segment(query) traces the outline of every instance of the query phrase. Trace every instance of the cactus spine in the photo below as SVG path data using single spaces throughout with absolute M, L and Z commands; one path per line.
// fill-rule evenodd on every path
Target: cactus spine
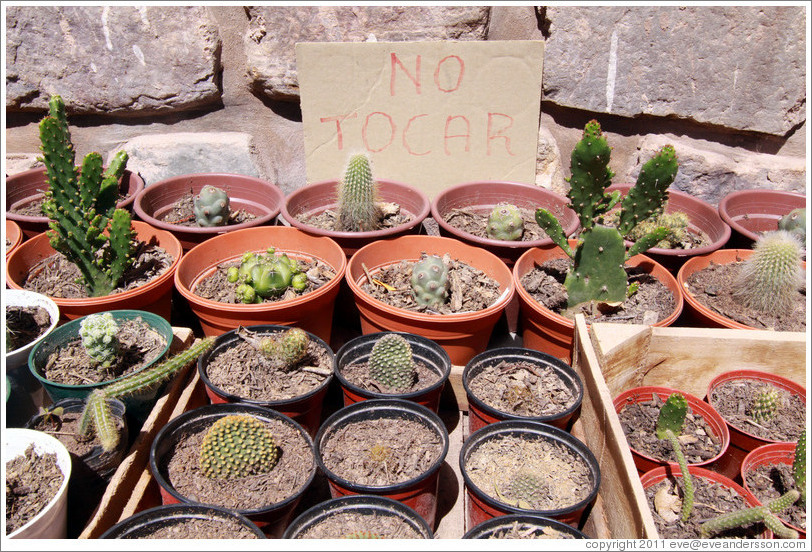
M 508 483 L 508 491 L 513 498 L 510 500 L 516 507 L 528 509 L 538 509 L 533 506 L 548 496 L 550 491 L 549 486 L 542 478 L 535 474 L 525 471 L 521 471 L 514 475 Z M 502 495 L 502 500 L 509 500 Z
M 755 398 L 753 403 L 751 415 L 755 422 L 762 423 L 768 421 L 776 415 L 778 409 L 779 395 L 778 390 L 768 386 L 762 389 Z
M 796 502 L 801 494 L 793 489 L 764 506 L 753 507 L 723 514 L 705 522 L 700 526 L 701 538 L 708 538 L 713 534 L 733 528 L 746 526 L 758 522 L 763 522 L 777 537 L 790 539 L 798 538 L 798 532 L 785 526 L 775 514 L 784 510 Z
M 74 165 L 75 153 L 67 123 L 64 101 L 56 94 L 49 101 L 50 114 L 39 123 L 42 158 L 46 168 L 48 184 L 43 210 L 50 220 L 48 234 L 51 246 L 63 254 L 79 268 L 87 293 L 92 297 L 109 295 L 119 283 L 125 271 L 133 265 L 135 253 L 135 235 L 129 211 L 115 208 L 118 197 L 118 183 L 125 170 L 128 157 L 123 151 L 116 154 L 106 171 L 102 170 L 102 156 L 94 151 L 84 158 L 80 174 Z
M 795 448 L 795 452 L 793 462 L 793 476 L 797 490 L 799 490 L 801 503 L 805 506 L 806 502 L 806 430 L 800 435 Z
M 240 282 L 235 291 L 237 298 L 244 303 L 260 303 L 264 298 L 281 296 L 289 287 L 297 291 L 303 291 L 307 285 L 307 275 L 301 271 L 297 262 L 291 259 L 285 254 L 275 255 L 275 249 L 271 247 L 267 249 L 265 254 L 246 252 L 243 256 L 239 267 L 230 267 L 227 272 L 227 280 L 232 283 Z
M 80 323 L 79 333 L 82 340 L 82 344 L 90 358 L 96 361 L 104 368 L 108 368 L 117 362 L 120 346 L 117 336 L 119 328 L 111 313 L 105 312 L 88 315 Z
M 377 340 L 373 345 L 369 359 L 370 376 L 379 383 L 393 390 L 402 390 L 409 389 L 413 384 L 416 378 L 416 372 L 410 343 L 405 338 L 397 334 L 386 334 Z
M 340 184 L 338 200 L 338 229 L 342 231 L 369 231 L 378 229 L 382 212 L 377 204 L 378 186 L 372 175 L 369 158 L 363 154 L 357 154 L 350 157 L 343 179 Z
M 449 288 L 448 269 L 440 256 L 424 254 L 422 259 L 413 266 L 410 281 L 414 299 L 420 306 L 436 307 L 445 303 L 449 295 Z
M 227 193 L 221 189 L 211 185 L 204 185 L 193 201 L 193 210 L 197 226 L 202 227 L 213 227 L 226 225 L 230 215 L 230 199 Z
M 275 336 L 267 336 L 260 339 L 258 347 L 259 351 L 266 357 L 279 362 L 283 367 L 288 368 L 292 366 L 305 357 L 309 342 L 309 336 L 304 330 L 297 328 L 291 328 Z
M 683 522 L 687 521 L 693 508 L 694 500 L 694 489 L 692 477 L 689 470 L 677 436 L 681 433 L 683 424 L 687 414 L 688 406 L 687 401 L 681 393 L 675 393 L 670 395 L 660 410 L 656 430 L 656 434 L 659 439 L 668 439 L 672 446 L 682 475 L 683 483 L 683 501 L 681 513 L 681 518 Z
M 209 429 L 204 437 L 200 452 L 200 468 L 203 475 L 209 478 L 224 479 L 238 478 L 268 472 L 275 466 L 278 460 L 278 450 L 273 434 L 265 423 L 258 419 L 248 415 L 228 415 L 216 421 Z
M 488 218 L 486 228 L 486 232 L 489 238 L 507 241 L 516 241 L 522 238 L 524 227 L 524 221 L 519 210 L 515 205 L 502 203 L 495 206 Z

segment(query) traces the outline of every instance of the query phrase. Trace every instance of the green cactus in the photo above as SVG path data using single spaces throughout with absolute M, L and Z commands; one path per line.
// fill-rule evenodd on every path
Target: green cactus
M 227 193 L 221 189 L 211 185 L 204 185 L 193 200 L 193 209 L 197 226 L 202 227 L 212 227 L 223 226 L 227 224 L 230 214 L 230 199 Z
M 781 520 L 775 515 L 789 507 L 797 501 L 800 495 L 798 491 L 793 489 L 766 505 L 743 509 L 720 515 L 703 523 L 700 527 L 700 534 L 702 538 L 707 538 L 719 532 L 738 527 L 743 527 L 758 522 L 762 522 L 779 538 L 791 539 L 798 538 L 798 532 L 785 526 Z
M 578 244 L 574 252 L 570 247 L 561 225 L 551 212 L 542 208 L 536 209 L 535 220 L 547 234 L 574 262 L 565 280 L 568 297 L 568 308 L 590 301 L 622 303 L 630 293 L 624 263 L 634 255 L 644 252 L 668 236 L 668 229 L 660 226 L 639 239 L 627 252 L 623 240 L 640 222 L 661 212 L 668 195 L 667 189 L 674 180 L 677 172 L 677 163 L 673 146 L 667 145 L 660 149 L 655 156 L 643 165 L 636 184 L 622 201 L 616 227 L 597 226 L 594 219 L 605 214 L 619 202 L 620 192 L 604 193 L 614 175 L 608 166 L 611 150 L 596 120 L 586 124 L 582 139 L 576 145 L 571 155 L 570 206 L 578 215 L 581 227 Z
M 285 254 L 275 255 L 275 249 L 271 247 L 263 254 L 248 252 L 244 254 L 239 267 L 230 267 L 227 272 L 227 280 L 232 283 L 241 282 L 235 290 L 235 294 L 242 303 L 260 303 L 263 298 L 280 296 L 290 287 L 297 291 L 303 291 L 307 285 L 307 275 L 301 271 L 297 262 L 291 259 Z
M 521 239 L 524 228 L 524 221 L 520 211 L 515 205 L 503 203 L 500 203 L 494 207 L 488 218 L 486 228 L 486 232 L 489 238 L 498 240 L 515 241 Z
M 338 213 L 337 224 L 340 231 L 366 231 L 377 230 L 380 224 L 381 212 L 378 203 L 378 185 L 372 175 L 369 158 L 364 154 L 357 154 L 350 157 L 342 182 L 340 183 L 337 209 Z
M 550 487 L 544 480 L 536 474 L 526 471 L 519 471 L 508 482 L 505 495 L 499 495 L 502 500 L 517 507 L 527 509 L 538 509 L 533 506 L 550 496 L 551 491 Z
M 89 357 L 96 361 L 104 368 L 109 368 L 118 361 L 120 350 L 120 344 L 118 337 L 119 326 L 110 312 L 92 314 L 85 317 L 80 323 L 79 333 L 82 340 L 82 344 Z
M 278 461 L 279 452 L 273 434 L 265 423 L 254 417 L 247 415 L 228 415 L 216 421 L 209 429 L 204 437 L 200 451 L 200 465 L 201 473 L 208 478 L 219 479 L 239 478 L 271 471 Z
M 751 416 L 755 422 L 762 423 L 768 421 L 776 415 L 778 408 L 779 398 L 779 394 L 778 390 L 767 385 L 758 393 L 754 399 L 751 412 Z
M 778 229 L 790 232 L 792 234 L 805 246 L 806 242 L 806 208 L 797 208 L 780 218 L 778 224 Z
M 385 334 L 376 341 L 372 348 L 368 363 L 372 379 L 392 390 L 403 390 L 411 388 L 416 378 L 416 373 L 411 346 L 403 336 L 396 334 Z
M 288 368 L 294 365 L 306 356 L 309 342 L 309 336 L 304 330 L 297 328 L 291 328 L 277 335 L 264 337 L 259 340 L 258 349 L 263 355 L 280 363 L 283 367 Z
M 631 241 L 636 241 L 660 227 L 668 228 L 668 234 L 666 238 L 655 244 L 653 247 L 665 248 L 672 248 L 679 247 L 689 239 L 688 231 L 689 219 L 687 214 L 681 211 L 675 211 L 670 213 L 664 213 L 643 221 L 633 228 L 631 232 L 625 237 Z
M 800 434 L 795 448 L 792 469 L 793 467 L 793 476 L 797 490 L 799 490 L 801 503 L 805 508 L 806 500 L 806 430 Z
M 413 266 L 410 281 L 414 299 L 420 306 L 436 307 L 445 303 L 449 295 L 449 286 L 448 269 L 440 256 L 432 255 L 425 255 Z
M 342 537 L 344 539 L 379 539 L 383 538 L 377 533 L 367 530 L 358 530 L 347 534 Z
M 85 157 L 80 172 L 74 164 L 75 154 L 67 124 L 64 101 L 56 94 L 49 101 L 50 114 L 39 123 L 42 157 L 46 170 L 48 185 L 42 210 L 49 219 L 50 229 L 47 233 L 52 247 L 63 254 L 79 268 L 88 296 L 95 297 L 109 295 L 119 283 L 124 273 L 134 263 L 136 247 L 135 235 L 129 211 L 116 209 L 119 181 L 124 172 L 128 158 L 126 152 L 118 152 L 104 172 L 101 155 L 93 151 Z
M 802 246 L 788 231 L 779 230 L 762 234 L 755 243 L 753 252 L 750 257 L 741 263 L 739 273 L 733 283 L 732 292 L 734 299 L 742 305 L 767 314 L 780 314 L 786 312 L 792 308 L 799 289 L 804 285 L 804 275 L 802 265 Z
M 671 394 L 660 409 L 657 423 L 656 434 L 659 439 L 668 439 L 672 446 L 682 475 L 683 485 L 683 501 L 681 515 L 682 522 L 687 521 L 693 508 L 694 500 L 694 486 L 687 462 L 681 448 L 678 437 L 681 432 L 688 409 L 687 399 L 680 393 Z

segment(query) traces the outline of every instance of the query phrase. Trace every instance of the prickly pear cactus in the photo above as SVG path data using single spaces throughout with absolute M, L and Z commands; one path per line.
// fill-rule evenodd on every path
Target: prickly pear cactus
M 777 414 L 779 403 L 779 391 L 771 387 L 766 387 L 760 391 L 754 399 L 751 411 L 751 416 L 757 423 L 762 423 L 772 419 Z
M 488 218 L 486 228 L 486 232 L 489 238 L 498 240 L 511 241 L 516 241 L 522 238 L 524 227 L 524 221 L 519 210 L 515 205 L 502 203 L 495 206 Z
M 230 214 L 230 199 L 227 193 L 221 189 L 211 185 L 204 185 L 193 200 L 193 210 L 197 226 L 202 227 L 212 227 L 223 226 L 227 224 Z
M 299 328 L 291 328 L 273 336 L 266 336 L 259 341 L 259 351 L 266 357 L 275 361 L 284 368 L 290 368 L 306 356 L 309 343 L 309 337 L 306 331 Z
M 435 307 L 443 304 L 449 297 L 449 287 L 448 270 L 441 257 L 434 255 L 426 255 L 413 266 L 410 282 L 414 298 L 418 304 L 422 306 Z
M 369 158 L 364 154 L 357 154 L 350 157 L 343 179 L 339 187 L 337 228 L 342 231 L 369 231 L 378 229 L 381 217 L 380 209 L 377 203 L 377 182 L 373 179 Z
M 201 473 L 208 478 L 221 479 L 238 478 L 268 472 L 273 469 L 278 459 L 278 450 L 273 435 L 264 422 L 248 415 L 230 415 L 219 419 L 210 428 L 204 437 L 200 452 L 200 465 Z
M 611 202 L 604 192 L 609 185 L 614 174 L 609 168 L 611 150 L 599 124 L 596 120 L 591 120 L 585 126 L 581 140 L 577 143 L 571 154 L 571 171 L 572 175 L 569 180 L 570 188 L 568 194 L 573 210 L 577 213 L 582 228 L 591 228 L 594 223 L 594 218 L 606 211 Z
M 394 391 L 402 390 L 411 388 L 416 378 L 416 373 L 411 346 L 405 338 L 396 334 L 386 334 L 379 338 L 374 344 L 368 361 L 371 377 L 379 383 Z
M 806 208 L 799 208 L 793 210 L 779 219 L 778 225 L 778 229 L 786 231 L 792 234 L 805 246 L 806 242 Z
M 621 210 L 618 225 L 619 232 L 625 237 L 637 225 L 652 216 L 660 214 L 668 198 L 668 189 L 675 179 L 678 169 L 678 165 L 674 148 L 670 145 L 665 145 L 649 160 L 643 165 L 637 179 L 635 186 L 631 188 L 621 203 Z
M 117 362 L 120 350 L 120 344 L 118 338 L 119 327 L 115 320 L 110 312 L 90 314 L 80 322 L 79 334 L 82 340 L 82 344 L 89 357 L 99 363 L 101 367 L 108 368 Z

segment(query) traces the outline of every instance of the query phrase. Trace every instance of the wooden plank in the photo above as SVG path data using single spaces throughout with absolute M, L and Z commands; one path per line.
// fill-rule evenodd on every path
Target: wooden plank
M 450 374 L 449 376 L 448 385 L 450 385 L 456 400 L 457 405 L 459 410 L 467 412 L 468 410 L 468 403 L 467 396 L 462 381 L 462 376 L 465 366 L 452 365 Z
M 449 435 L 449 449 L 444 463 L 441 469 L 438 496 L 438 514 L 439 518 L 435 532 L 435 537 L 442 539 L 459 539 L 465 534 L 465 515 L 463 494 L 464 490 L 463 480 L 459 464 L 459 457 L 463 442 L 464 425 L 467 429 L 467 417 L 459 410 L 453 413 L 440 411 L 440 414 L 447 427 L 452 426 Z

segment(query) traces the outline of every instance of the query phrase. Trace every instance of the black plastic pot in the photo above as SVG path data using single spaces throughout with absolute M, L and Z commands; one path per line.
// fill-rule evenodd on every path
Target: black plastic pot
M 193 504 L 174 504 L 155 507 L 135 514 L 114 525 L 98 538 L 103 539 L 134 539 L 147 538 L 156 531 L 180 522 L 197 519 L 239 524 L 251 531 L 256 538 L 261 539 L 267 538 L 259 528 L 247 518 L 241 514 L 216 506 Z
M 335 515 L 344 512 L 352 512 L 365 515 L 392 516 L 400 519 L 423 538 L 428 539 L 434 539 L 433 532 L 423 517 L 411 508 L 400 502 L 387 497 L 371 495 L 348 495 L 342 497 L 331 499 L 316 505 L 305 511 L 292 521 L 284 533 L 282 538 L 289 539 L 297 539 L 313 527 Z M 371 526 L 365 529 L 375 533 L 375 527 Z
M 489 424 L 504 420 L 525 420 L 545 423 L 566 430 L 571 420 L 580 406 L 583 398 L 583 383 L 575 370 L 559 358 L 536 350 L 517 347 L 502 347 L 488 350 L 472 358 L 466 365 L 463 371 L 462 380 L 469 404 L 469 434 Z M 536 417 L 522 416 L 499 410 L 485 403 L 470 390 L 470 381 L 485 369 L 498 363 L 504 361 L 516 363 L 525 362 L 538 366 L 551 368 L 576 398 L 574 403 L 564 411 L 554 414 Z
M 537 537 L 543 535 L 550 535 L 549 529 L 565 534 L 566 538 L 579 539 L 586 539 L 590 538 L 580 531 L 562 522 L 541 516 L 515 514 L 492 518 L 482 522 L 465 533 L 462 539 L 481 539 L 500 538 L 493 536 L 500 531 L 509 531 L 516 522 L 523 529 L 529 530 L 528 539 L 532 535 Z
M 434 412 L 438 412 L 440 397 L 444 386 L 450 376 L 451 368 L 451 361 L 446 351 L 432 340 L 415 334 L 400 332 L 378 332 L 353 338 L 342 346 L 335 355 L 334 364 L 334 372 L 342 388 L 345 406 L 368 399 L 388 399 L 395 398 L 413 401 L 426 407 Z M 419 390 L 407 393 L 383 393 L 362 388 L 346 379 L 343 373 L 345 367 L 355 363 L 363 363 L 367 361 L 376 342 L 387 333 L 401 335 L 409 342 L 415 362 L 422 362 L 439 376 L 439 380 L 430 386 Z

